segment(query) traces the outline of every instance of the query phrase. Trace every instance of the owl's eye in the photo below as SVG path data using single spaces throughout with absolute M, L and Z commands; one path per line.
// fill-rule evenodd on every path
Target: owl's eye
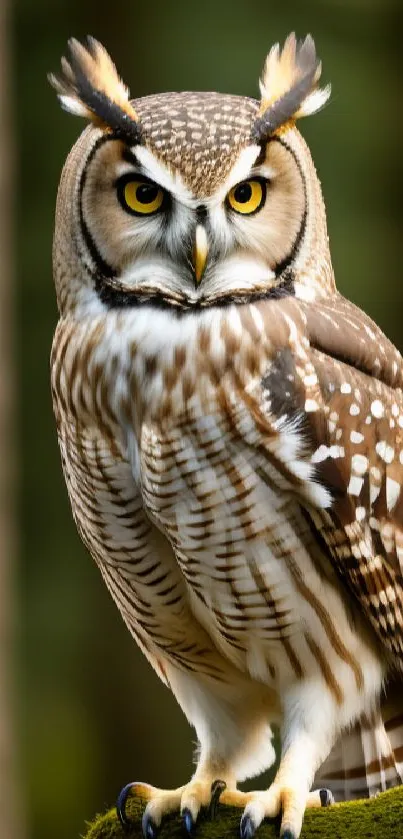
M 240 214 L 250 215 L 255 213 L 262 207 L 265 202 L 266 196 L 266 182 L 262 179 L 251 179 L 240 183 L 233 187 L 228 194 L 227 199 L 228 204 L 231 209 Z
M 120 180 L 117 185 L 117 192 L 120 203 L 127 212 L 137 215 L 149 215 L 154 214 L 162 208 L 165 202 L 166 192 L 160 187 L 151 181 L 140 178 L 133 178 L 127 179 L 127 177 Z

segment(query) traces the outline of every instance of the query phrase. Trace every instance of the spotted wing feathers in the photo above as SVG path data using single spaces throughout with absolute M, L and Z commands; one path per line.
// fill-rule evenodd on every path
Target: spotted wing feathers
M 326 544 L 338 573 L 357 599 L 379 638 L 403 671 L 403 405 L 402 380 L 403 362 L 398 352 L 366 315 L 342 299 L 336 299 L 305 309 L 306 327 L 310 342 L 309 367 L 315 370 L 314 391 L 306 395 L 305 409 L 312 449 L 311 462 L 315 465 L 318 482 L 327 488 L 334 500 L 327 510 L 309 509 L 313 526 L 321 543 Z
M 72 37 L 68 43 L 68 58 L 61 57 L 61 75 L 49 74 L 49 81 L 57 91 L 62 107 L 70 113 L 89 119 L 98 126 L 133 136 L 134 140 L 138 137 L 139 131 L 137 115 L 129 100 L 129 91 L 120 78 L 115 66 L 106 50 L 96 39 L 88 36 L 84 45 Z
M 307 480 L 294 480 L 294 489 L 311 529 L 316 544 L 323 556 L 328 558 L 342 583 L 359 604 L 359 608 L 399 670 L 403 671 L 403 360 L 398 352 L 373 322 L 362 312 L 337 294 L 325 301 L 316 301 L 315 307 L 302 301 L 290 300 L 277 304 L 278 315 L 275 331 L 270 306 L 262 306 L 260 310 L 272 339 L 278 347 L 261 382 L 263 402 L 267 405 L 269 422 L 285 430 L 296 428 L 305 447 L 304 458 L 312 467 L 308 483 L 317 482 L 317 500 L 307 492 Z M 276 456 L 290 473 L 290 447 L 282 453 L 277 444 Z M 281 313 L 290 330 L 287 347 L 280 329 Z
M 330 84 L 323 89 L 317 88 L 321 72 L 321 63 L 317 57 L 314 41 L 309 34 L 304 41 L 297 41 L 294 32 L 287 37 L 282 51 L 278 43 L 272 47 L 267 57 L 260 85 L 261 93 L 261 104 L 258 118 L 254 127 L 255 139 L 260 140 L 280 127 L 285 123 L 314 113 L 324 106 L 330 95 Z

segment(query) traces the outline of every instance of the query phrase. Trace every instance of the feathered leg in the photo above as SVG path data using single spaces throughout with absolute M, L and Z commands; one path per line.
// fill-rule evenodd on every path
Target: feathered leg
M 330 755 L 318 772 L 315 781 L 330 787 L 337 801 L 371 797 L 403 782 L 403 684 L 397 680 L 386 687 L 386 692 L 380 703 L 370 714 L 363 714 L 353 728 L 345 731 L 338 740 Z
M 201 807 L 209 807 L 213 810 L 218 797 L 225 803 L 244 807 L 250 796 L 237 790 L 237 782 L 260 773 L 275 761 L 275 753 L 272 743 L 272 734 L 268 721 L 274 700 L 271 692 L 264 686 L 253 686 L 235 671 L 231 672 L 231 693 L 228 701 L 228 685 L 222 682 L 200 677 L 196 674 L 175 670 L 167 663 L 166 670 L 170 686 L 187 717 L 196 730 L 199 743 L 199 750 L 196 770 L 189 783 L 174 790 L 162 790 L 143 783 L 127 784 L 118 798 L 118 814 L 123 824 L 127 823 L 126 802 L 130 794 L 138 794 L 148 802 L 143 819 L 143 832 L 146 839 L 154 839 L 164 816 L 177 810 L 181 813 L 185 829 L 190 833 L 196 822 Z

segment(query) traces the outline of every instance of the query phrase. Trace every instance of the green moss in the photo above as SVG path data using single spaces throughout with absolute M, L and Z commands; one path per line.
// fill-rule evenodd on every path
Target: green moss
M 354 839 L 399 839 L 403 834 L 403 786 L 386 792 L 371 800 L 343 803 L 324 809 L 310 809 L 306 814 L 301 839 L 345 839 L 350 836 Z M 115 810 L 111 810 L 95 819 L 89 826 L 85 839 L 141 839 L 141 818 L 145 803 L 140 798 L 133 798 L 128 803 L 127 812 L 133 822 L 133 829 L 126 833 L 122 829 L 117 819 Z M 197 839 L 237 839 L 239 832 L 240 809 L 219 805 L 217 819 L 213 823 L 200 815 L 196 832 Z M 159 835 L 160 839 L 183 839 L 184 833 L 180 820 L 178 816 L 165 818 Z M 259 839 L 273 839 L 278 836 L 278 825 L 274 822 L 265 822 L 260 828 L 258 833 Z

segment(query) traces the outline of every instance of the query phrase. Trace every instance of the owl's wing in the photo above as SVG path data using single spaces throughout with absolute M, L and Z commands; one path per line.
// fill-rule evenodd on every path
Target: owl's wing
M 169 545 L 158 544 L 151 523 L 146 520 L 133 480 L 130 467 L 125 461 L 117 447 L 112 449 L 110 442 L 100 429 L 88 428 L 70 420 L 55 401 L 58 435 L 64 473 L 73 515 L 80 537 L 99 567 L 103 578 L 126 624 L 150 662 L 165 682 L 164 673 L 154 653 L 149 634 L 151 627 L 155 642 L 158 643 L 159 628 L 153 617 L 153 611 L 147 583 L 153 584 L 160 576 L 158 569 L 165 554 L 169 552 Z M 164 568 L 165 578 L 162 582 L 165 587 L 172 585 L 168 558 L 168 567 Z M 158 598 L 159 592 L 157 584 L 154 597 Z
M 194 621 L 190 621 L 189 608 L 183 579 L 170 543 L 145 514 L 139 492 L 133 477 L 132 466 L 119 439 L 118 430 L 108 428 L 100 411 L 98 424 L 81 422 L 69 414 L 59 384 L 58 359 L 53 360 L 53 397 L 63 468 L 74 518 L 82 540 L 99 567 L 104 580 L 129 630 L 163 682 L 170 687 L 170 665 L 203 673 L 209 676 L 217 676 L 216 652 L 203 629 Z
M 303 479 L 295 478 L 294 487 L 308 516 L 315 538 L 330 556 L 339 575 L 358 601 L 381 641 L 399 665 L 403 667 L 403 462 L 403 362 L 401 356 L 379 329 L 366 315 L 340 296 L 313 305 L 294 301 L 284 306 L 285 319 L 290 325 L 288 346 L 279 346 L 262 384 L 270 414 L 278 418 L 278 427 L 294 432 L 297 428 L 306 447 L 304 458 L 313 466 L 312 477 L 315 483 L 328 490 L 330 498 L 322 504 L 307 498 Z

